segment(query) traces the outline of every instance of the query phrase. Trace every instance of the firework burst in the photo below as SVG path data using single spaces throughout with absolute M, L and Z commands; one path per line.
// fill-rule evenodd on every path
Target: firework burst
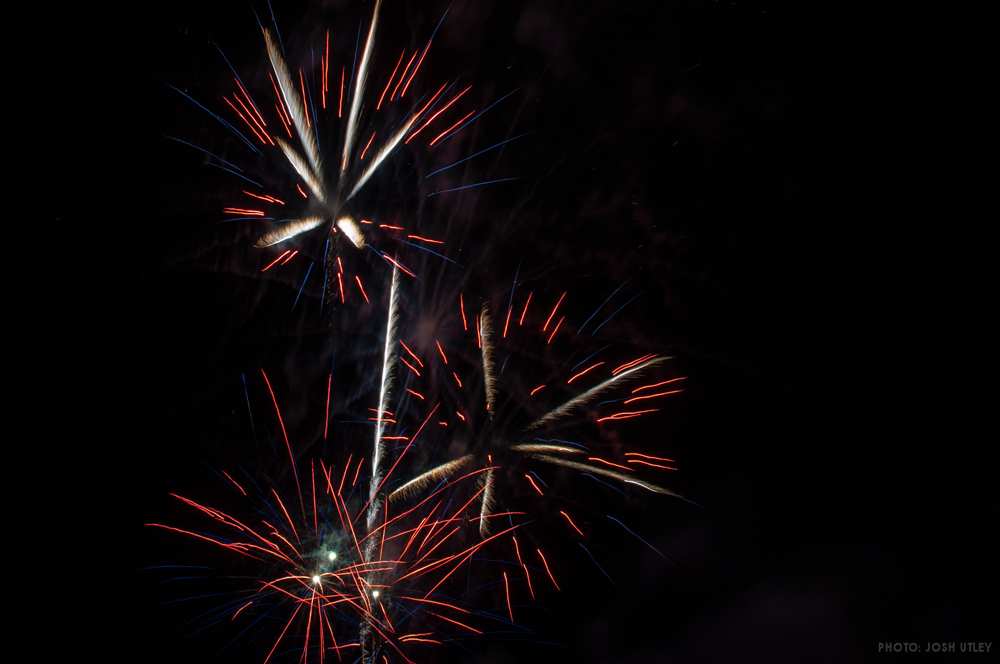
M 255 494 L 255 481 L 222 471 L 231 489 L 229 498 L 259 516 L 242 519 L 174 492 L 171 496 L 209 522 L 211 531 L 204 524 L 184 526 L 155 522 L 145 525 L 216 547 L 248 561 L 250 574 L 238 578 L 251 581 L 215 612 L 233 622 L 270 618 L 277 628 L 262 657 L 265 663 L 294 650 L 303 661 L 323 661 L 328 657 L 353 659 L 351 649 L 362 649 L 365 638 L 371 642 L 364 649 L 366 662 L 386 652 L 404 662 L 412 662 L 412 649 L 440 645 L 446 640 L 484 633 L 474 612 L 438 592 L 444 582 L 490 541 L 465 542 L 461 534 L 470 522 L 459 510 L 446 516 L 439 509 L 444 495 L 465 493 L 485 469 L 457 478 L 419 504 L 391 516 L 383 508 L 379 522 L 365 532 L 359 532 L 363 495 L 355 491 L 365 459 L 346 459 L 340 472 L 321 461 L 311 463 L 304 512 L 273 488 L 262 495 Z
M 432 58 L 435 37 L 447 14 L 447 10 L 423 43 L 392 56 L 378 46 L 384 2 L 376 0 L 354 53 L 342 54 L 343 64 L 338 67 L 329 29 L 322 32 L 322 43 L 307 45 L 311 54 L 318 48 L 321 57 L 304 58 L 301 66 L 292 66 L 276 26 L 260 26 L 268 66 L 254 78 L 260 85 L 248 85 L 231 64 L 233 89 L 223 97 L 218 113 L 180 89 L 175 90 L 226 128 L 259 163 L 256 169 L 223 158 L 185 140 L 176 141 L 208 155 L 210 164 L 240 179 L 239 195 L 223 209 L 225 222 L 260 223 L 270 227 L 257 235 L 253 246 L 272 252 L 262 262 L 260 272 L 272 272 L 307 258 L 308 265 L 298 290 L 300 296 L 317 263 L 322 269 L 322 302 L 370 302 L 370 287 L 366 288 L 365 269 L 355 264 L 370 255 L 383 265 L 415 279 L 416 273 L 403 254 L 415 251 L 445 261 L 443 236 L 416 227 L 405 212 L 397 211 L 380 220 L 373 218 L 372 205 L 360 195 L 403 147 L 431 150 L 456 136 L 512 92 L 477 110 L 472 86 L 454 78 L 428 84 L 426 62 Z M 431 176 L 506 144 L 509 139 L 433 170 Z M 354 252 L 360 256 L 350 264 L 347 257 Z M 462 185 L 456 191 L 487 184 Z

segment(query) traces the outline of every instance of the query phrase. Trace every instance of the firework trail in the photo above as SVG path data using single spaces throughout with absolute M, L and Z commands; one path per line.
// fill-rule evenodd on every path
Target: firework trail
M 385 453 L 383 436 L 384 434 L 389 402 L 392 396 L 396 364 L 399 296 L 399 279 L 398 270 L 393 270 L 389 298 L 380 385 L 372 457 L 371 473 L 367 503 L 366 523 L 369 532 L 376 527 L 379 514 L 383 504 L 383 496 L 379 493 L 382 487 L 384 474 L 383 463 Z M 363 661 L 368 661 L 370 657 L 371 625 L 366 621 L 362 626 L 360 637 Z M 375 540 L 371 538 L 365 546 L 364 557 L 365 562 L 371 561 L 375 553 Z

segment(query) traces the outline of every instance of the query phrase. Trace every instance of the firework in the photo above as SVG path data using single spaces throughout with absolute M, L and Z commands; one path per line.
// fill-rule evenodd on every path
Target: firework
M 496 620 L 498 606 L 513 624 L 517 595 L 523 586 L 534 601 L 540 579 L 558 592 L 558 559 L 526 541 L 525 528 L 534 520 L 554 519 L 607 577 L 583 541 L 588 525 L 570 506 L 558 502 L 541 473 L 581 474 L 651 494 L 681 498 L 663 482 L 678 466 L 663 450 L 613 448 L 609 452 L 564 439 L 560 431 L 577 426 L 584 437 L 660 411 L 664 402 L 681 393 L 686 377 L 665 374 L 671 358 L 657 353 L 623 355 L 618 349 L 558 359 L 557 350 L 579 331 L 567 317 L 572 295 L 538 290 L 516 296 L 517 278 L 505 308 L 487 298 L 474 307 L 459 290 L 450 298 L 441 273 L 437 287 L 419 283 L 420 294 L 408 302 L 401 276 L 416 277 L 395 251 L 378 249 L 380 233 L 454 264 L 433 249 L 445 241 L 364 217 L 360 193 L 400 147 L 420 138 L 431 148 L 456 134 L 510 94 L 479 110 L 467 110 L 472 86 L 446 80 L 404 100 L 432 46 L 434 34 L 408 57 L 404 49 L 382 85 L 373 86 L 381 0 L 374 1 L 357 66 L 332 68 L 327 31 L 316 85 L 316 68 L 291 67 L 278 32 L 261 26 L 274 107 L 257 103 L 234 70 L 237 92 L 225 100 L 235 120 L 218 119 L 257 152 L 273 155 L 283 172 L 296 175 L 295 191 L 277 197 L 260 187 L 242 192 L 253 201 L 223 209 L 228 218 L 271 224 L 255 241 L 258 248 L 276 247 L 283 252 L 267 260 L 262 273 L 293 263 L 309 237 L 322 238 L 323 289 L 344 303 L 353 287 L 366 303 L 383 301 L 384 293 L 368 293 L 360 276 L 344 269 L 339 246 L 373 252 L 389 266 L 387 307 L 378 329 L 351 329 L 346 356 L 377 355 L 365 377 L 373 436 L 363 454 L 338 464 L 340 478 L 324 456 L 314 456 L 307 469 L 292 447 L 273 385 L 261 370 L 281 431 L 296 499 L 288 500 L 292 485 L 250 491 L 228 472 L 223 474 L 249 508 L 267 518 L 242 518 L 174 493 L 175 499 L 214 522 L 215 532 L 157 522 L 146 525 L 189 537 L 250 561 L 252 581 L 231 608 L 231 621 L 280 616 L 263 658 L 265 663 L 293 649 L 302 662 L 347 654 L 357 647 L 363 662 L 413 659 L 415 649 L 486 631 L 485 620 Z M 452 596 L 456 571 L 472 570 L 495 583 L 492 612 L 464 606 Z M 438 318 L 411 337 L 405 335 L 407 307 L 440 306 L 445 299 L 454 317 Z M 320 125 L 336 118 L 338 141 L 334 150 L 320 140 Z M 512 557 L 507 569 L 489 569 L 477 559 L 489 545 L 492 557 Z M 429 178 L 518 138 L 512 137 L 430 172 Z M 432 191 L 428 197 L 516 179 L 503 177 Z M 332 374 L 327 378 L 323 438 L 328 438 Z M 607 515 L 636 538 L 651 546 L 624 523 Z M 229 171 L 246 180 L 242 169 L 227 161 Z M 298 295 L 314 267 L 311 259 Z
M 658 468 L 640 452 L 628 452 L 626 458 L 613 461 L 591 454 L 585 447 L 539 441 L 545 432 L 571 421 L 601 399 L 623 390 L 661 366 L 671 358 L 649 353 L 615 365 L 601 359 L 561 379 L 564 395 L 574 386 L 590 385 L 525 421 L 520 406 L 543 391 L 549 385 L 539 384 L 528 393 L 504 400 L 505 412 L 498 412 L 498 394 L 504 383 L 495 366 L 497 336 L 488 304 L 484 303 L 475 323 L 475 335 L 468 335 L 467 343 L 474 343 L 479 352 L 470 354 L 479 361 L 470 369 L 480 375 L 480 389 L 463 390 L 467 383 L 462 381 L 439 341 L 435 339 L 442 373 L 451 372 L 454 386 L 445 380 L 449 397 L 454 400 L 456 417 L 470 429 L 469 453 L 435 466 L 417 475 L 390 493 L 390 502 L 401 501 L 418 493 L 422 489 L 478 464 L 497 463 L 503 466 L 519 464 L 518 458 L 610 478 L 657 494 L 680 497 L 677 493 L 639 475 L 639 470 Z M 624 397 L 609 402 L 630 406 L 635 402 L 653 403 L 680 393 L 682 388 L 654 391 L 658 387 L 680 383 L 686 377 L 675 377 L 638 387 Z M 495 473 L 491 471 L 483 476 L 480 520 L 483 537 L 490 532 L 489 518 L 495 493 Z M 556 301 L 535 342 L 550 345 L 563 326 L 564 318 L 555 319 L 566 293 Z M 657 407 L 642 408 L 636 407 L 594 416 L 596 424 L 631 419 L 657 412 Z M 509 309 L 502 336 L 507 339 L 513 306 Z M 533 291 L 525 298 L 524 313 L 534 295 Z M 515 327 L 523 329 L 525 318 L 523 314 Z M 464 297 L 459 309 L 465 320 Z M 672 466 L 663 466 L 658 470 L 677 470 Z M 469 398 L 483 401 L 469 404 Z M 510 382 L 516 384 L 521 378 L 517 377 Z M 527 475 L 537 491 L 537 484 Z
M 421 75 L 446 12 L 425 42 L 411 52 L 404 48 L 395 59 L 379 59 L 379 29 L 383 2 L 374 2 L 359 53 L 345 56 L 342 67 L 335 66 L 330 30 L 325 30 L 318 63 L 313 59 L 292 67 L 276 27 L 261 27 L 267 66 L 256 89 L 232 68 L 234 90 L 223 97 L 224 107 L 217 113 L 182 90 L 174 89 L 225 127 L 254 153 L 261 174 L 250 176 L 251 168 L 221 157 L 182 139 L 173 140 L 209 155 L 209 164 L 241 179 L 241 201 L 223 209 L 226 222 L 258 222 L 272 227 L 257 235 L 254 246 L 284 252 L 266 260 L 261 273 L 290 264 L 301 250 L 310 262 L 297 294 L 305 287 L 315 261 L 323 265 L 323 302 L 329 297 L 345 304 L 351 293 L 369 302 L 362 275 L 345 272 L 340 245 L 373 254 L 386 266 L 411 278 L 417 275 L 399 255 L 401 251 L 416 250 L 446 261 L 450 259 L 439 251 L 445 241 L 399 220 L 406 214 L 393 213 L 394 223 L 379 222 L 364 212 L 366 202 L 357 202 L 359 194 L 404 144 L 430 149 L 453 137 L 514 92 L 507 93 L 481 110 L 469 109 L 472 85 L 461 85 L 457 79 L 438 81 L 421 92 L 426 77 Z M 427 177 L 437 175 L 460 163 L 494 150 L 519 137 L 513 137 L 433 170 Z M 266 188 L 287 186 L 288 170 L 295 175 L 294 189 L 270 194 Z M 319 237 L 322 247 L 308 247 L 307 237 Z M 466 186 L 486 186 L 486 182 Z
M 255 623 L 262 618 L 273 619 L 275 631 L 262 654 L 265 663 L 293 650 L 304 661 L 324 661 L 329 657 L 354 659 L 353 649 L 363 649 L 366 662 L 387 652 L 400 661 L 413 662 L 414 650 L 442 644 L 444 640 L 482 633 L 476 613 L 437 592 L 445 580 L 490 542 L 476 540 L 466 545 L 460 534 L 470 522 L 458 511 L 447 516 L 437 511 L 443 502 L 426 501 L 392 516 L 382 508 L 380 520 L 364 533 L 355 522 L 365 511 L 357 508 L 363 497 L 355 492 L 365 459 L 347 459 L 340 472 L 322 461 L 310 463 L 308 502 L 302 513 L 273 487 L 265 495 L 254 494 L 255 481 L 222 471 L 232 490 L 226 502 L 239 502 L 244 510 L 264 517 L 241 518 L 174 492 L 171 496 L 210 523 L 212 530 L 206 532 L 204 524 L 185 526 L 155 522 L 146 526 L 187 537 L 245 559 L 252 581 L 214 612 L 233 622 Z M 430 498 L 467 489 L 479 473 L 474 472 L 459 478 Z M 362 646 L 366 637 L 376 645 Z

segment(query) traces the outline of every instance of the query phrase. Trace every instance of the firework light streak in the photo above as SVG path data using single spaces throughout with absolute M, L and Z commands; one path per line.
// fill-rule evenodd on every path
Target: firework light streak
M 383 502 L 379 494 L 383 480 L 383 472 L 382 468 L 385 451 L 383 438 L 385 430 L 385 416 L 394 384 L 397 346 L 399 294 L 399 278 L 397 270 L 393 270 L 390 288 L 380 385 L 377 419 L 374 437 L 372 457 L 372 466 L 369 489 L 366 523 L 370 532 L 378 521 L 379 512 Z M 362 626 L 360 637 L 363 655 L 368 653 L 372 625 L 367 620 Z M 365 563 L 374 557 L 376 541 L 373 537 L 366 544 L 364 555 Z

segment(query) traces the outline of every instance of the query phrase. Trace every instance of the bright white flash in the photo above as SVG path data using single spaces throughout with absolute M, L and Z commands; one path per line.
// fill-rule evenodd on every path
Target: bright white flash
M 337 553 L 334 551 L 330 551 L 328 554 L 328 559 L 331 563 L 332 562 L 336 561 L 337 557 Z
M 364 248 L 365 244 L 364 236 L 358 224 L 352 217 L 344 216 L 336 220 L 336 225 L 348 238 L 356 248 L 360 249 Z
M 312 581 L 315 585 L 320 583 L 321 579 L 320 575 L 317 574 L 312 576 Z

